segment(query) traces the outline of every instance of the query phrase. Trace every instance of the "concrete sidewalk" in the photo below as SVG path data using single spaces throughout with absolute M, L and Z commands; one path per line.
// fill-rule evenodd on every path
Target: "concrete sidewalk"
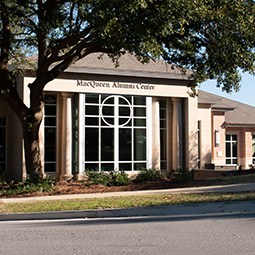
M 92 210 L 78 211 L 51 212 L 39 213 L 6 214 L 0 214 L 0 221 L 7 220 L 21 220 L 44 219 L 57 219 L 80 218 L 91 218 L 114 217 L 144 216 L 167 215 L 192 215 L 196 214 L 199 215 L 211 213 L 240 213 L 255 212 L 255 201 L 249 202 L 231 202 L 217 203 L 197 204 L 177 205 L 161 206 L 137 208 L 121 209 Z M 88 198 L 111 197 L 123 196 L 142 195 L 161 194 L 196 193 L 229 192 L 255 191 L 255 183 L 251 183 L 247 184 L 237 184 L 222 186 L 215 186 L 197 187 L 177 189 L 154 190 L 134 191 L 114 192 L 110 193 L 76 194 L 69 195 L 51 196 L 16 198 L 11 198 L 1 199 L 0 203 L 12 203 L 29 202 L 53 200 L 72 199 Z

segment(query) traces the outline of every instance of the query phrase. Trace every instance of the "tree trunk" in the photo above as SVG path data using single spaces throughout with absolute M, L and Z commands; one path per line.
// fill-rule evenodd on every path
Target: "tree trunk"
M 24 143 L 25 154 L 26 170 L 27 174 L 33 176 L 37 176 L 40 178 L 44 178 L 45 174 L 42 167 L 39 138 L 39 129 L 41 121 L 41 118 L 40 120 L 33 118 L 27 118 L 26 120 L 22 122 L 22 124 Z

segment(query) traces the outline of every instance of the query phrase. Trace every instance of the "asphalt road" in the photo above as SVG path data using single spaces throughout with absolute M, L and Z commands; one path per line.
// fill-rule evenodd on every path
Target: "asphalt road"
M 11 221 L 0 222 L 0 255 L 6 255 L 55 254 L 53 255 L 80 254 L 131 254 L 148 255 L 163 254 L 184 255 L 188 254 L 193 255 L 208 255 L 212 254 L 217 255 L 237 255 L 241 254 L 250 255 L 255 255 L 255 213 L 249 213 L 245 214 L 240 214 L 193 216 L 187 217 L 175 216 L 153 217 L 119 218 L 97 219 L 27 221 Z

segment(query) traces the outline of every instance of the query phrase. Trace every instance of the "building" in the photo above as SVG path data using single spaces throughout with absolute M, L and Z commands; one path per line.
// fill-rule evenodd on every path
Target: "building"
M 121 58 L 117 69 L 108 56 L 94 53 L 79 61 L 68 69 L 58 78 L 46 85 L 44 92 L 45 102 L 44 117 L 40 130 L 40 139 L 42 160 L 45 173 L 57 175 L 59 179 L 66 180 L 75 175 L 81 179 L 85 169 L 104 170 L 121 169 L 130 174 L 134 174 L 139 170 L 153 168 L 166 171 L 180 167 L 195 168 L 204 168 L 214 164 L 220 167 L 235 167 L 241 164 L 246 168 L 253 163 L 253 141 L 255 137 L 255 117 L 250 117 L 255 108 L 200 91 L 198 99 L 189 96 L 187 87 L 188 77 L 175 67 L 160 61 L 152 61 L 148 64 L 140 64 L 132 54 L 125 54 Z M 25 168 L 21 126 L 17 118 L 3 98 L 0 98 L 0 171 L 10 178 L 15 179 L 20 179 L 26 175 Z M 33 81 L 34 76 L 24 74 L 17 77 L 17 89 L 24 102 L 29 106 L 29 90 L 26 86 Z M 250 115 L 242 116 L 238 113 L 248 110 Z
M 250 167 L 255 164 L 255 107 L 254 107 L 235 101 L 209 93 L 202 91 L 198 91 L 199 96 L 198 101 L 199 108 L 205 107 L 211 108 L 211 127 L 210 131 L 211 143 L 211 162 L 215 165 L 215 169 L 234 169 L 240 167 L 244 169 L 252 168 Z M 201 140 L 202 142 L 204 133 L 201 131 Z M 207 160 L 203 161 L 205 165 Z

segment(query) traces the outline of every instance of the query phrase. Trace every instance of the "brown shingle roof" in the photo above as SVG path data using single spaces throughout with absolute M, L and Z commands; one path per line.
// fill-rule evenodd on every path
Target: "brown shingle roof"
M 225 119 L 227 124 L 236 125 L 255 125 L 255 107 L 245 104 L 229 99 L 219 96 L 200 90 L 198 90 L 198 102 L 206 102 L 206 100 L 213 102 L 212 105 L 212 110 L 219 110 L 226 111 L 225 113 L 226 119 Z
M 66 70 L 72 72 L 89 72 L 101 74 L 120 75 L 131 75 L 143 77 L 165 78 L 170 79 L 181 79 L 187 80 L 188 77 L 182 73 L 180 69 L 175 66 L 159 60 L 151 60 L 147 63 L 144 64 L 138 61 L 135 55 L 130 53 L 127 53 L 121 56 L 119 60 L 119 66 L 116 68 L 113 62 L 107 54 L 97 53 L 92 53 L 82 59 L 78 61 L 73 65 Z M 188 69 L 186 73 L 188 75 L 192 73 Z

